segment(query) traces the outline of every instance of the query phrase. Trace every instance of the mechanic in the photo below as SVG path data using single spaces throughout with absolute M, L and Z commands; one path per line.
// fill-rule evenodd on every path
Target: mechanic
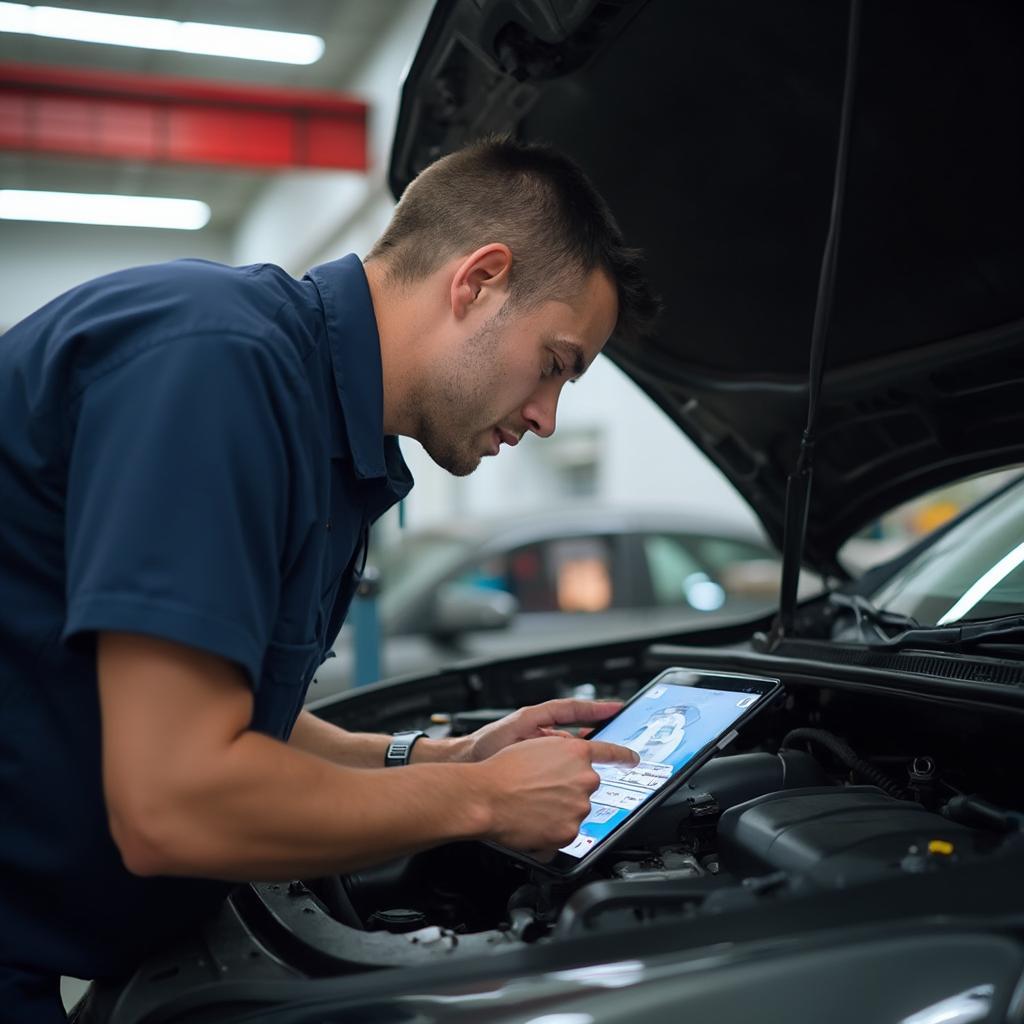
M 565 726 L 603 720 L 619 704 L 562 700 L 526 708 L 467 737 L 417 740 L 386 762 L 390 737 L 349 733 L 301 710 L 308 683 L 338 633 L 359 577 L 369 526 L 412 487 L 395 435 L 416 438 L 439 466 L 462 476 L 527 432 L 551 435 L 560 391 L 584 372 L 613 332 L 641 335 L 657 308 L 602 199 L 574 164 L 550 149 L 492 138 L 440 160 L 413 181 L 365 263 L 354 255 L 317 267 L 299 282 L 271 264 L 237 268 L 190 260 L 119 272 L 73 288 L 10 330 L 0 344 L 0 806 L 0 1015 L 4 1021 L 62 1021 L 58 976 L 113 977 L 131 970 L 145 954 L 214 911 L 233 882 L 342 873 L 450 840 L 484 837 L 523 850 L 553 851 L 573 839 L 599 779 L 590 762 L 636 762 L 632 750 L 571 737 Z

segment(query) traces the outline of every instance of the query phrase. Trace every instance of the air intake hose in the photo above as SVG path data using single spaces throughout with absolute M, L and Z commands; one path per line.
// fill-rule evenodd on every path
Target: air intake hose
M 877 768 L 860 758 L 846 741 L 824 730 L 809 728 L 797 728 L 786 734 L 781 744 L 781 749 L 792 748 L 800 741 L 818 744 L 831 752 L 857 776 L 880 788 L 885 793 L 897 799 L 907 799 L 906 791 Z

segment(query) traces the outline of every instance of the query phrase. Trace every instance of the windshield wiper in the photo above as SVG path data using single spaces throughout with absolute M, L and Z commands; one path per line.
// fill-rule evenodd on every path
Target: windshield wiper
M 972 620 L 956 624 L 931 627 L 913 626 L 891 637 L 868 641 L 870 647 L 891 649 L 904 649 L 908 647 L 920 647 L 955 650 L 974 644 L 988 641 L 1015 639 L 1017 643 L 1024 641 L 1024 615 L 1008 615 L 996 618 Z
M 1019 642 L 1024 641 L 1024 615 L 1009 615 L 986 619 L 971 620 L 942 626 L 923 626 L 913 617 L 900 613 L 878 608 L 862 595 L 833 592 L 828 598 L 830 604 L 853 611 L 858 640 L 870 648 L 896 650 L 917 647 L 956 650 L 976 643 L 1005 640 Z M 854 637 L 833 635 L 833 639 L 851 641 Z

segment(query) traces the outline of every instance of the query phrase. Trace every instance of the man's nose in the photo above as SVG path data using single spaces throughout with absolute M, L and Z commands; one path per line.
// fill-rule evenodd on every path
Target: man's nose
M 557 394 L 535 394 L 523 408 L 522 413 L 529 429 L 540 437 L 547 438 L 554 433 L 556 424 Z

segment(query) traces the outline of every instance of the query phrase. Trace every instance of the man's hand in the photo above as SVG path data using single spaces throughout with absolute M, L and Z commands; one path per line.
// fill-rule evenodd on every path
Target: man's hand
M 474 769 L 483 775 L 492 818 L 486 838 L 511 848 L 534 853 L 542 859 L 571 842 L 577 834 L 580 823 L 590 811 L 590 797 L 601 781 L 592 763 L 622 763 L 632 765 L 638 762 L 637 754 L 628 748 L 600 741 L 586 741 L 581 739 L 543 736 L 517 742 L 496 753 Z
M 577 725 L 589 726 L 604 721 L 619 711 L 623 705 L 621 701 L 586 701 L 565 698 L 553 700 L 537 705 L 525 707 L 476 731 L 465 738 L 466 744 L 458 760 L 483 761 L 513 744 L 542 737 L 558 736 L 569 737 L 566 727 Z

